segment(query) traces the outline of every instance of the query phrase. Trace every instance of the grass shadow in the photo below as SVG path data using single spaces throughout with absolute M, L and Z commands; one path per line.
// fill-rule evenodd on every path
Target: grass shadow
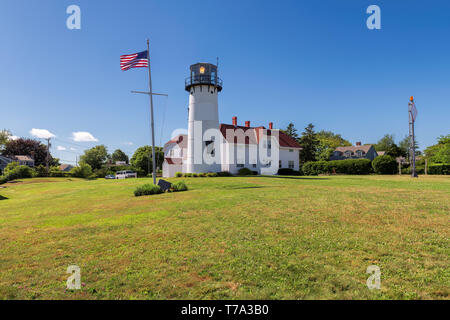
M 251 176 L 251 177 L 270 178 L 286 179 L 305 180 L 326 180 L 331 179 L 327 177 L 323 177 L 301 176 L 287 176 L 269 175 L 271 176 L 265 175 L 260 175 L 256 176 Z
M 0 196 L 0 200 L 7 200 L 8 198 L 1 195 Z
M 234 190 L 239 189 L 246 189 L 263 188 L 267 188 L 264 186 L 241 186 L 237 185 L 239 186 L 228 186 L 220 188 L 222 189 L 232 189 Z

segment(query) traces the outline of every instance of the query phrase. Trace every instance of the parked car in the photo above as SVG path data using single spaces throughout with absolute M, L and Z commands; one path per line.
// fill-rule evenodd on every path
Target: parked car
M 115 178 L 118 179 L 135 178 L 137 178 L 137 173 L 133 171 L 129 170 L 124 170 L 126 171 L 120 171 L 116 172 L 116 174 Z
M 108 175 L 104 177 L 106 178 L 104 179 L 116 179 L 115 175 Z

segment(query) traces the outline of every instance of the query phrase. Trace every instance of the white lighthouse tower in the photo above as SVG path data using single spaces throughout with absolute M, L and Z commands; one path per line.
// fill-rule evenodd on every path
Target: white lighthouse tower
M 217 66 L 209 63 L 198 63 L 190 66 L 190 75 L 185 82 L 185 89 L 190 93 L 189 102 L 188 139 L 186 166 L 186 172 L 191 173 L 214 172 L 221 171 L 221 163 L 210 164 L 205 162 L 204 157 L 205 154 L 216 155 L 220 150 L 220 141 L 204 141 L 203 137 L 205 132 L 210 129 L 214 129 L 219 130 L 218 106 L 218 94 L 222 89 L 222 82 L 218 76 L 217 70 Z

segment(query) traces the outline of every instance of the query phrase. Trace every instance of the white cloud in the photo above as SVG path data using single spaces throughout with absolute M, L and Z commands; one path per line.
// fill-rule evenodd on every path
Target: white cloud
M 75 151 L 78 149 L 71 147 L 70 150 Z
M 91 133 L 87 132 L 73 132 L 72 135 L 72 139 L 77 142 L 96 142 L 98 141 Z
M 67 149 L 63 146 L 57 146 L 57 150 L 59 151 L 63 151 Z
M 56 136 L 47 130 L 43 129 L 39 129 L 33 128 L 30 132 L 31 135 L 35 137 L 43 139 L 53 138 Z
M 132 142 L 123 142 L 124 146 L 125 145 L 131 146 L 135 144 Z
M 20 138 L 17 136 L 12 135 L 7 138 L 10 140 L 17 140 Z

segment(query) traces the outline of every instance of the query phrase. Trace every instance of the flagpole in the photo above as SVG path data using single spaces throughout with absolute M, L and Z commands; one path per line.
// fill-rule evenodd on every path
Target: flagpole
M 153 183 L 156 184 L 156 180 L 155 151 L 155 145 L 154 126 L 154 122 L 153 101 L 153 97 L 152 86 L 151 73 L 150 58 L 149 43 L 149 39 L 147 39 L 147 56 L 148 62 L 149 84 L 149 91 L 150 103 L 151 119 L 151 123 L 152 145 L 152 171 Z

